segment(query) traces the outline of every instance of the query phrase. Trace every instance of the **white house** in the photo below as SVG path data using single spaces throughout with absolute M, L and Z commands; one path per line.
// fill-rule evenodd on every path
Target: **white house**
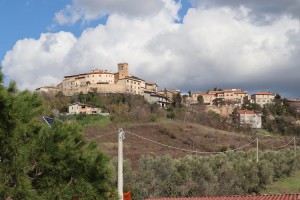
M 256 113 L 252 110 L 237 110 L 236 113 L 237 118 L 240 125 L 243 126 L 250 126 L 250 128 L 260 128 L 262 127 L 261 114 L 258 114 Z
M 168 102 L 168 98 L 160 94 L 153 92 L 148 91 L 144 91 L 144 98 L 150 103 L 157 103 L 161 106 L 159 107 L 165 107 Z
M 67 113 L 72 114 L 100 114 L 101 112 L 101 108 L 98 108 L 94 106 L 90 105 L 84 104 L 77 102 L 78 103 L 74 103 L 69 106 L 69 112 Z

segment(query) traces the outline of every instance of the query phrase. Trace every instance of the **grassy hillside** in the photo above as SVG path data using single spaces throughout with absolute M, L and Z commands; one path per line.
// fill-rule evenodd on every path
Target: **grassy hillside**
M 300 171 L 299 171 L 296 173 L 291 177 L 285 178 L 273 183 L 273 184 L 268 186 L 267 189 L 262 192 L 264 194 L 287 194 L 296 193 L 300 193 Z
M 103 121 L 99 120 L 100 125 L 85 126 L 84 133 L 87 139 L 94 139 L 102 150 L 106 152 L 113 157 L 117 156 L 117 140 L 118 128 L 123 128 L 126 134 L 124 144 L 124 158 L 131 160 L 135 167 L 141 155 L 151 155 L 155 156 L 170 155 L 173 157 L 182 157 L 191 153 L 170 148 L 151 142 L 150 140 L 162 143 L 173 147 L 185 149 L 193 151 L 208 152 L 216 152 L 229 150 L 238 148 L 245 145 L 259 137 L 260 145 L 259 149 L 266 149 L 272 147 L 281 146 L 289 142 L 291 138 L 287 137 L 274 136 L 237 133 L 219 130 L 194 123 L 188 123 L 178 120 L 169 120 L 165 119 L 157 122 L 135 123 L 128 123 L 118 124 L 105 122 L 105 126 L 103 126 Z M 248 150 L 252 148 L 256 148 L 256 141 L 251 144 L 242 150 Z M 208 153 L 198 155 L 211 155 Z M 262 145 L 267 144 L 268 146 Z

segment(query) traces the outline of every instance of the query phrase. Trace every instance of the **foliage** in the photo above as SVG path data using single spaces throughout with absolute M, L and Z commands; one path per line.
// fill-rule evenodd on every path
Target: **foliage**
M 203 104 L 204 102 L 203 96 L 202 95 L 198 95 L 197 98 L 197 100 L 199 104 Z
M 242 105 L 242 109 L 249 110 L 253 110 L 257 112 L 261 112 L 262 111 L 262 107 L 258 104 L 254 103 L 250 103 L 248 104 L 244 104 Z
M 295 171 L 300 169 L 300 158 L 294 155 L 295 151 L 291 149 L 288 149 L 275 152 L 271 151 L 260 152 L 259 162 L 256 163 L 256 151 L 242 152 L 235 152 L 225 153 L 207 157 L 188 155 L 182 158 L 173 159 L 169 156 L 156 157 L 144 156 L 139 160 L 139 164 L 137 172 L 132 177 L 128 188 L 133 194 L 133 199 L 141 199 L 157 197 L 185 197 L 230 195 L 259 193 L 269 184 L 281 177 L 289 176 Z
M 275 132 L 286 135 L 299 135 L 300 133 L 300 127 L 297 123 L 298 113 L 297 115 L 296 109 L 290 106 L 287 99 L 282 99 L 280 95 L 276 94 L 273 104 L 266 104 L 262 110 L 263 115 L 262 122 L 264 128 L 271 132 Z
M 173 94 L 172 103 L 173 108 L 181 108 L 183 106 L 182 103 L 182 98 L 180 93 L 178 93 L 174 95 Z
M 43 122 L 41 117 L 45 110 L 44 102 L 37 93 L 32 93 L 28 91 L 19 92 L 15 87 L 15 83 L 11 83 L 9 87 L 7 88 L 0 84 L 0 183 L 0 199 L 5 199 L 9 197 L 13 199 L 70 199 L 73 197 L 83 197 L 89 199 L 107 199 L 114 191 L 110 181 L 113 175 L 108 158 L 98 150 L 96 143 L 89 143 L 85 141 L 81 133 L 79 126 L 73 123 L 61 123 L 57 120 L 51 129 Z
M 214 104 L 212 105 L 219 106 L 224 106 L 226 103 L 224 99 L 225 98 L 215 98 L 212 103 Z

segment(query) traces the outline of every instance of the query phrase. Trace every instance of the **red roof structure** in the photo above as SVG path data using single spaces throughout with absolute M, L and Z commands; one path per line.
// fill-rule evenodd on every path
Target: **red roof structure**
M 273 93 L 269 92 L 256 92 L 255 95 L 273 95 Z
M 269 194 L 267 195 L 256 195 L 238 196 L 240 195 L 234 196 L 215 197 L 196 197 L 186 198 L 188 197 L 182 198 L 150 198 L 145 200 L 300 200 L 300 194 Z

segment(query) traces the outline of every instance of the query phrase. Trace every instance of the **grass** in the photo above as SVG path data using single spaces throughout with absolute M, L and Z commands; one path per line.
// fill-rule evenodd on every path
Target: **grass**
M 81 114 L 77 115 L 71 115 L 67 116 L 65 120 L 76 120 L 81 126 L 86 127 L 97 127 L 101 128 L 105 127 L 109 124 L 111 123 L 110 117 L 107 117 L 99 115 L 88 115 Z
M 287 178 L 281 179 L 279 181 L 275 182 L 267 187 L 262 193 L 267 194 L 285 194 L 300 193 L 300 171 L 299 171 L 292 176 Z

